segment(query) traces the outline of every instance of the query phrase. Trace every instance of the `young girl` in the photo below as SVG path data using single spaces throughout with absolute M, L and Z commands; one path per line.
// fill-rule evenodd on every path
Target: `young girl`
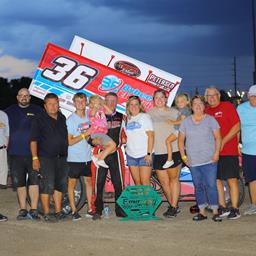
M 170 125 L 174 125 L 174 127 L 178 134 L 178 130 L 181 123 L 185 118 L 191 114 L 190 101 L 190 100 L 187 94 L 183 93 L 176 96 L 175 101 L 175 105 L 178 110 L 179 110 L 180 114 L 178 120 L 174 121 L 172 120 L 168 120 L 168 122 Z M 171 167 L 174 163 L 172 159 L 172 142 L 176 140 L 177 138 L 177 134 L 172 134 L 174 133 L 170 134 L 166 140 L 166 145 L 168 154 L 168 158 L 166 162 L 163 166 L 163 168 L 167 168 Z
M 107 135 L 108 129 L 107 120 L 105 114 L 111 114 L 112 110 L 107 107 L 104 103 L 102 99 L 98 95 L 94 95 L 89 98 L 89 110 L 90 130 L 90 134 L 92 139 L 97 139 L 98 145 L 104 146 L 104 150 L 98 154 L 92 156 L 92 160 L 96 166 L 97 167 L 101 166 L 105 168 L 106 168 L 110 167 L 105 163 L 104 159 L 110 154 L 116 151 L 116 143 Z

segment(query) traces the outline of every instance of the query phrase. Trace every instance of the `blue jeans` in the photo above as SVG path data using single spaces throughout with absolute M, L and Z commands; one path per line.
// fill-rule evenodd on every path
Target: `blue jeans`
M 216 182 L 217 168 L 217 163 L 209 163 L 211 164 L 207 164 L 200 166 L 190 167 L 194 185 L 195 187 L 196 197 L 199 208 L 204 208 L 207 206 L 208 202 L 212 209 L 217 209 L 218 207 L 218 194 Z
M 127 154 L 126 153 L 127 166 L 150 166 L 150 164 L 149 164 L 144 160 L 144 156 L 142 157 L 136 158 L 132 157 Z

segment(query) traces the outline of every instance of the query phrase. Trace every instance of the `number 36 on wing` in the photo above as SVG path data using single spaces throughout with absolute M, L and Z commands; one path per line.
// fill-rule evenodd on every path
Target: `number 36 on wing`
M 36 71 L 32 82 L 30 86 L 30 90 L 31 94 L 42 99 L 44 98 L 46 94 L 51 92 L 57 94 L 60 100 L 60 106 L 65 109 L 70 111 L 74 110 L 72 99 L 73 95 L 78 92 L 84 92 L 88 97 L 94 94 L 97 94 L 103 96 L 108 92 L 112 91 L 118 94 L 118 103 L 117 110 L 121 112 L 125 112 L 125 103 L 128 97 L 132 95 L 136 95 L 140 97 L 147 111 L 148 110 L 153 107 L 152 98 L 153 93 L 157 88 L 142 81 L 132 77 L 106 66 L 49 43 L 47 46 L 42 58 Z

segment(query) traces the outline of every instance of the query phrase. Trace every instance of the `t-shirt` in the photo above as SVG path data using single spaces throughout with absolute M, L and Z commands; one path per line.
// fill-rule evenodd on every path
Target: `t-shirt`
M 166 108 L 166 111 L 158 110 L 157 108 L 153 108 L 147 113 L 151 116 L 153 123 L 154 131 L 155 135 L 154 140 L 154 153 L 158 155 L 161 154 L 167 154 L 167 149 L 165 141 L 170 134 L 176 134 L 177 132 L 174 128 L 174 126 L 167 123 L 167 120 L 177 120 L 179 113 L 177 109 L 173 108 Z M 173 152 L 175 152 L 179 151 L 178 148 L 177 140 L 176 139 L 173 143 L 172 141 L 172 146 Z
M 205 115 L 204 119 L 198 124 L 193 121 L 192 116 L 187 117 L 181 124 L 179 131 L 185 134 L 186 137 L 185 144 L 186 153 L 191 164 L 191 166 L 197 166 L 206 164 L 211 163 L 211 159 L 215 151 L 215 140 L 213 132 L 220 128 L 220 127 L 216 120 L 211 116 Z
M 9 135 L 9 127 L 8 118 L 7 114 L 0 110 L 0 146 L 4 146 L 5 145 L 6 147 L 8 139 Z
M 250 102 L 246 102 L 238 106 L 237 111 L 240 118 L 241 125 L 242 145 L 242 152 L 249 155 L 256 155 L 256 108 L 252 106 L 251 106 Z
M 65 116 L 60 112 L 58 112 L 57 119 L 53 118 L 48 115 L 46 111 L 44 111 L 40 114 L 36 115 L 32 121 L 31 130 L 31 141 L 37 141 L 38 149 L 38 156 L 50 158 L 58 156 L 67 156 L 68 142 L 66 120 Z
M 75 144 L 71 145 L 68 146 L 68 154 L 67 161 L 70 162 L 86 162 L 91 161 L 91 147 L 84 138 L 83 140 L 82 140 Z M 83 118 L 79 117 L 76 113 L 72 113 L 69 117 L 66 122 L 68 131 L 68 134 L 72 135 L 75 137 L 79 135 L 85 130 L 89 128 L 89 120 L 87 115 Z
M 9 119 L 10 133 L 10 137 L 9 141 L 8 152 L 10 155 L 25 156 L 31 156 L 30 145 L 30 134 L 32 119 L 37 115 L 43 111 L 41 107 L 31 104 L 28 106 L 23 108 L 16 104 L 9 107 L 4 111 L 7 113 Z
M 239 117 L 235 108 L 230 102 L 220 102 L 220 104 L 216 107 L 207 107 L 204 112 L 212 116 L 216 119 L 220 126 L 220 129 L 222 138 L 226 136 L 229 132 L 231 128 L 235 125 L 240 122 Z M 227 155 L 234 156 L 238 155 L 238 139 L 235 135 L 232 139 L 225 144 L 223 150 L 219 154 L 223 156 Z
M 147 155 L 148 137 L 146 133 L 148 131 L 153 131 L 153 126 L 152 121 L 149 115 L 145 113 L 139 113 L 139 114 L 128 119 L 125 129 L 126 134 L 127 136 L 126 153 L 130 156 L 136 158 L 142 157 L 146 155 Z
M 91 135 L 93 135 L 97 133 L 100 133 L 107 134 L 108 130 L 108 126 L 106 118 L 103 107 L 96 112 L 94 116 L 91 116 L 90 113 L 90 109 L 89 112 L 89 116 L 91 127 L 90 126 Z
M 185 108 L 180 108 L 178 109 L 179 113 L 178 119 L 182 118 L 180 117 L 182 116 L 189 117 L 187 116 L 191 115 L 191 109 L 188 107 L 183 107 Z M 180 125 L 174 125 L 174 128 L 177 130 L 179 130 Z

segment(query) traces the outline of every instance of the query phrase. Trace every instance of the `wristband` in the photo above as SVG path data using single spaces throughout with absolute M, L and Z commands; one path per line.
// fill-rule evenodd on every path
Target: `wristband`
M 80 134 L 83 140 L 84 138 L 85 140 L 85 135 L 84 134 Z
M 152 154 L 149 152 L 147 152 L 147 155 L 150 156 Z
M 186 155 L 184 155 L 180 158 L 184 161 L 186 161 L 188 159 Z
M 38 160 L 38 157 L 36 156 L 34 157 L 32 157 L 33 162 L 34 160 Z

